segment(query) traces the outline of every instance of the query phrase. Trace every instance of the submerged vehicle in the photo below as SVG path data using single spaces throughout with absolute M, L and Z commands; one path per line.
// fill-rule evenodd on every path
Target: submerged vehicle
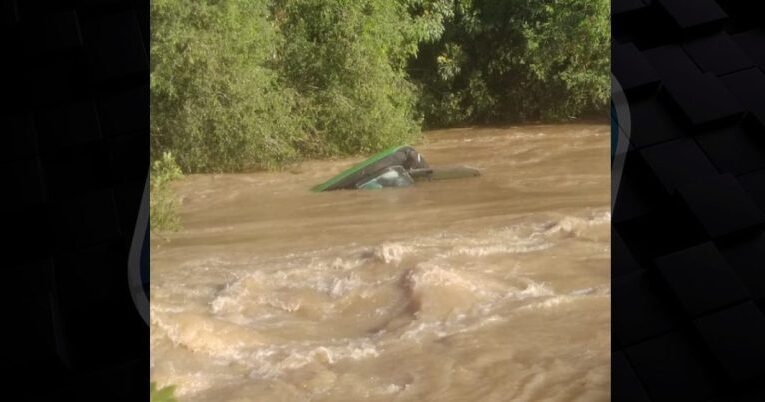
M 387 187 L 404 187 L 413 185 L 417 180 L 433 180 L 480 176 L 480 170 L 466 166 L 456 166 L 430 167 L 423 157 L 412 147 L 405 145 L 387 149 L 376 154 L 364 161 L 346 170 L 327 181 L 312 188 L 313 192 L 319 192 L 346 189 L 379 189 Z

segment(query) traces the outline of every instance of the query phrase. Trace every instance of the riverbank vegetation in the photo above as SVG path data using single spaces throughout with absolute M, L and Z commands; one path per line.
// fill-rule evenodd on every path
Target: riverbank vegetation
M 150 201 L 150 230 L 174 230 L 180 228 L 180 220 L 177 214 L 177 200 L 174 196 L 170 187 L 170 183 L 183 177 L 182 173 L 175 160 L 170 152 L 165 152 L 160 159 L 154 161 L 151 166 Z
M 150 387 L 150 402 L 178 402 L 174 395 L 175 386 L 167 386 L 160 389 L 157 388 L 156 383 L 151 382 Z
M 368 153 L 391 146 L 419 141 L 422 129 L 463 125 L 562 121 L 590 114 L 605 114 L 609 92 L 609 1 L 599 0 L 154 0 L 151 5 L 151 87 L 152 161 L 162 160 L 169 151 L 183 173 L 236 172 L 280 168 L 302 159 Z

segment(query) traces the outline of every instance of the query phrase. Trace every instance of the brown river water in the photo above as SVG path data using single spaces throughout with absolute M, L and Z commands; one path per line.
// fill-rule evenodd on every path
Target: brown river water
M 151 378 L 160 386 L 175 384 L 179 401 L 594 401 L 610 399 L 610 127 L 603 124 L 573 124 L 569 125 L 455 129 L 427 132 L 424 143 L 415 147 L 431 165 L 464 164 L 482 169 L 481 177 L 416 183 L 415 187 L 314 193 L 308 190 L 364 158 L 308 162 L 286 172 L 188 176 L 177 184 L 183 230 L 151 239 Z

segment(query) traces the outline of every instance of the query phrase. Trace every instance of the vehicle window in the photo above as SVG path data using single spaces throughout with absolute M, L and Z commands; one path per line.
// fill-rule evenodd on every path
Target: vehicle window
M 380 189 L 386 187 L 404 187 L 412 185 L 415 182 L 402 166 L 393 166 L 385 169 L 370 180 L 363 181 L 357 185 L 357 188 L 362 189 Z

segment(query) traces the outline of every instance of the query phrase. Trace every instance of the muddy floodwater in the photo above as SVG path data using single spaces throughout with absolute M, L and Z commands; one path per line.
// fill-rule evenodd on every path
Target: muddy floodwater
M 313 193 L 308 190 L 364 158 L 307 162 L 286 172 L 188 176 L 177 184 L 183 230 L 151 239 L 151 378 L 161 386 L 174 383 L 179 401 L 606 401 L 610 395 L 610 127 L 599 124 L 568 125 L 457 129 L 427 132 L 424 143 L 415 147 L 431 165 L 464 164 L 482 169 L 481 177 L 418 183 L 414 187 L 377 190 Z

